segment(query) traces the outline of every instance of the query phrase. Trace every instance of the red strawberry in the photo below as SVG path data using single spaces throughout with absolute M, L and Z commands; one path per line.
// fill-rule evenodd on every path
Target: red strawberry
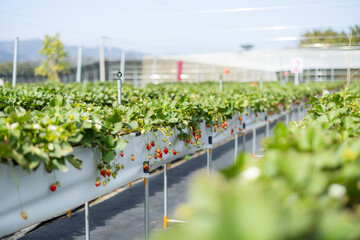
M 193 141 L 191 141 L 191 144 L 193 144 Z
M 195 137 L 196 142 L 199 138 L 198 136 L 195 136 Z
M 165 155 L 166 154 L 168 154 L 168 150 L 169 151 L 166 147 L 164 150 Z
M 240 129 L 239 127 L 239 131 L 242 131 L 241 127 Z
M 203 137 L 201 136 L 203 135 L 199 134 L 199 138 Z
M 158 154 L 155 154 L 154 157 L 154 159 L 157 159 L 158 158 Z
M 224 124 L 225 128 L 227 126 L 227 122 L 225 122 Z
M 120 153 L 121 158 L 122 157 L 124 156 L 124 152 L 122 150 Z
M 255 116 L 258 117 L 258 115 L 259 114 L 255 113 Z
M 159 154 L 158 154 L 160 159 L 162 159 L 163 154 L 162 153 L 161 151 Z
M 269 123 L 272 123 L 270 122 L 272 121 L 268 120 Z
M 106 177 L 106 170 L 104 169 L 103 168 L 100 172 L 100 174 L 104 177 Z
M 111 168 L 110 170 L 109 168 L 107 171 L 106 169 L 106 174 L 109 178 L 112 172 Z
M 192 135 L 195 136 L 196 134 L 196 132 L 193 132 Z
M 190 139 L 186 139 L 186 143 L 189 143 L 190 141 Z
M 98 181 L 95 181 L 95 186 L 97 187 L 101 185 L 101 181 L 100 180 L 96 180 Z
M 176 155 L 177 154 L 176 150 L 173 150 L 173 154 Z
M 25 220 L 27 220 L 28 216 L 27 216 L 26 212 L 22 211 L 21 213 L 21 217 Z
M 161 149 L 159 147 L 157 150 L 158 153 L 161 153 Z
M 242 121 L 242 117 L 240 115 L 239 120 Z
M 153 140 L 151 143 L 152 148 L 153 147 L 155 146 L 155 142 Z
M 246 116 L 249 116 L 248 112 L 247 114 L 246 112 Z
M 151 148 L 150 144 L 149 144 L 146 146 L 147 150 L 150 150 Z
M 50 190 L 53 192 L 56 191 L 57 187 L 55 184 L 53 184 L 50 186 Z
M 131 156 L 131 161 L 134 161 L 135 159 L 134 155 Z
M 209 124 L 206 125 L 209 129 L 210 125 Z
M 144 167 L 145 170 L 148 170 L 149 168 L 148 164 L 147 166 L 146 164 Z

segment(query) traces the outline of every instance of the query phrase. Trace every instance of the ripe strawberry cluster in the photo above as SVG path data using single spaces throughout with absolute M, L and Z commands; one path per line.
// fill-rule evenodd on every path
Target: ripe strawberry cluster
M 113 177 L 115 179 L 118 173 L 121 169 L 124 169 L 124 165 L 122 163 L 121 165 L 117 163 L 113 162 L 112 161 L 112 165 L 108 164 L 99 164 L 98 167 L 100 175 L 104 178 L 103 182 L 101 181 L 101 177 L 99 175 L 96 179 L 95 182 L 95 186 L 97 187 L 101 185 L 101 183 L 104 185 L 102 186 L 106 186 L 108 182 L 109 182 L 111 178 L 109 177 Z

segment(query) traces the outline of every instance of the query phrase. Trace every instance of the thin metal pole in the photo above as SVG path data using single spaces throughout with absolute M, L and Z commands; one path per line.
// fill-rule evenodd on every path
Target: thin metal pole
M 167 212 L 168 208 L 167 203 L 167 195 L 168 197 L 167 188 L 167 167 L 165 163 L 164 165 L 164 228 L 167 228 L 167 221 L 168 223 L 167 216 Z
M 14 51 L 13 66 L 12 83 L 12 87 L 15 87 L 16 86 L 17 70 L 17 60 L 18 44 L 18 37 L 15 38 Z
M 243 151 L 246 151 L 246 137 L 245 130 L 242 137 L 242 139 Z
M 299 73 L 297 72 L 295 72 L 295 81 L 294 79 L 295 86 L 298 86 L 299 82 Z
M 103 40 L 104 42 L 104 37 L 102 36 L 100 40 L 100 61 L 99 66 L 100 64 L 100 81 L 103 82 L 105 81 L 105 62 L 104 49 L 104 45 Z
M 77 69 L 76 82 L 79 83 L 80 83 L 81 79 L 81 68 L 82 62 L 81 64 L 82 60 L 82 46 L 80 46 L 78 50 Z
M 122 81 L 121 80 L 117 80 L 118 92 L 118 104 L 121 105 L 122 104 L 121 101 L 121 94 L 122 90 L 121 92 L 122 86 Z
M 235 143 L 234 158 L 234 165 L 235 165 L 238 153 L 238 138 L 239 136 L 237 132 L 235 135 Z
M 265 128 L 266 132 L 265 130 L 266 137 L 269 137 L 270 133 L 269 129 L 270 130 L 269 128 L 270 126 L 269 122 L 266 122 L 266 127 L 265 125 L 266 129 Z
M 121 54 L 120 70 L 121 71 L 123 75 L 121 76 L 123 76 L 122 80 L 125 81 L 125 51 L 123 48 Z
M 210 175 L 210 171 L 212 168 L 212 136 L 209 136 L 208 141 L 207 159 L 207 173 L 208 177 Z
M 223 90 L 223 78 L 221 74 L 220 77 L 220 84 L 219 82 L 220 86 L 220 92 L 224 91 Z
M 252 148 L 253 146 L 252 153 L 253 151 L 253 156 L 256 156 L 256 127 L 254 127 L 253 130 L 253 144 Z
M 86 240 L 90 240 L 90 236 L 89 223 L 89 203 L 87 202 L 85 202 L 85 224 L 86 236 Z
M 144 199 L 145 197 L 144 207 L 144 211 L 145 229 L 145 240 L 148 240 L 149 238 L 149 187 L 148 178 L 144 178 L 144 186 L 145 190 L 144 192 L 145 194 Z

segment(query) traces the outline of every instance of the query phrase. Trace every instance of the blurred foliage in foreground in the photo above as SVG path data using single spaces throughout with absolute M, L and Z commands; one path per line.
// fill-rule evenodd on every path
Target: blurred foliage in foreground
M 263 159 L 256 161 L 244 153 L 240 155 L 235 166 L 225 170 L 220 174 L 212 172 L 211 181 L 203 174 L 197 175 L 190 186 L 188 203 L 178 209 L 177 218 L 188 221 L 188 224 L 174 225 L 167 230 L 157 234 L 153 239 L 160 240 L 170 239 L 174 240 L 181 239 L 191 240 L 254 239 L 264 240 L 273 239 L 360 239 L 360 141 L 358 137 L 360 109 L 358 105 L 359 101 L 359 88 L 354 88 L 348 95 L 344 105 L 344 93 L 338 93 L 327 95 L 320 99 L 311 99 L 312 106 L 307 117 L 299 127 L 295 125 L 288 128 L 282 123 L 275 128 L 273 137 L 269 138 L 264 141 L 266 149 Z

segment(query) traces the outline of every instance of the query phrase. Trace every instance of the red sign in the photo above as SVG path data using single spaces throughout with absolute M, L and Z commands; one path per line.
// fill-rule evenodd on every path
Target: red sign
M 177 81 L 181 81 L 182 79 L 181 78 L 182 70 L 183 62 L 182 61 L 178 61 L 177 64 Z
M 287 76 L 288 74 L 288 72 L 287 71 L 283 71 L 283 76 Z
M 229 74 L 230 73 L 230 69 L 229 68 L 225 68 L 224 71 L 225 74 Z

